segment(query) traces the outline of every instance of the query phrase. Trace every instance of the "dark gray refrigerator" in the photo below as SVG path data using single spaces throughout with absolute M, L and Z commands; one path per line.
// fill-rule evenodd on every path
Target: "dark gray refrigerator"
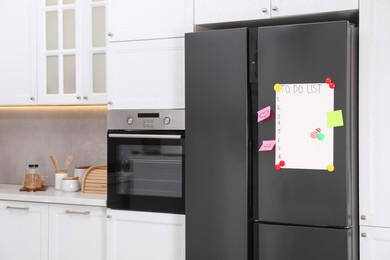
M 185 35 L 186 101 L 185 181 L 186 217 L 186 260 L 314 260 L 358 260 L 357 179 L 357 92 L 356 71 L 357 29 L 347 21 L 328 22 L 219 30 L 190 33 Z

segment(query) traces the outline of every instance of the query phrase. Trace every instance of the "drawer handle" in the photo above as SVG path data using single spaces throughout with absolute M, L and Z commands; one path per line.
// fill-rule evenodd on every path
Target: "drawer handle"
M 66 210 L 65 213 L 68 214 L 74 214 L 85 215 L 89 215 L 90 213 L 90 211 L 76 211 Z
M 20 207 L 6 206 L 7 209 L 11 209 L 22 210 L 28 211 L 29 209 L 29 207 Z

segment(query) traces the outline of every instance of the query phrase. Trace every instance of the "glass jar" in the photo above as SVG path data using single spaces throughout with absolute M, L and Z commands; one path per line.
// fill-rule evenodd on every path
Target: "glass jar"
M 30 191 L 34 191 L 41 188 L 44 184 L 44 182 L 40 175 L 39 168 L 38 164 L 29 164 L 28 167 L 26 175 L 25 173 L 24 183 L 24 187 Z
M 27 173 L 30 174 L 39 174 L 39 165 L 37 164 L 29 164 L 28 167 Z

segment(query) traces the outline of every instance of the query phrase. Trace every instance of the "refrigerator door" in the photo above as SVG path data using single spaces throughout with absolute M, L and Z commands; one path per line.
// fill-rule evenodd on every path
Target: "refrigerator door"
M 277 140 L 275 150 L 268 152 L 258 152 L 258 163 L 259 169 L 258 184 L 258 208 L 255 212 L 255 218 L 262 222 L 285 223 L 301 225 L 336 227 L 345 227 L 352 226 L 356 216 L 356 152 L 357 147 L 356 94 L 354 67 L 354 42 L 355 34 L 352 26 L 346 21 L 320 23 L 264 27 L 258 28 L 258 63 L 259 85 L 258 105 L 260 109 L 267 106 L 271 106 L 271 110 L 277 114 L 269 120 L 263 121 L 258 124 L 258 140 Z M 327 131 L 333 131 L 333 142 L 329 142 L 332 148 L 334 171 L 329 172 L 324 164 L 325 169 L 312 169 L 307 166 L 291 168 L 293 161 L 285 161 L 285 166 L 278 170 L 274 167 L 280 163 L 276 157 L 277 149 L 285 149 L 278 143 L 276 130 L 279 118 L 278 114 L 280 107 L 276 105 L 276 99 L 277 93 L 274 88 L 275 83 L 290 84 L 293 92 L 293 84 L 316 83 L 324 83 L 329 76 L 336 85 L 334 89 L 334 103 L 328 102 L 336 110 L 342 110 L 344 125 L 328 129 L 326 123 L 326 112 L 317 116 L 324 118 L 325 126 L 320 125 Z M 303 156 L 307 145 L 296 145 L 290 153 L 292 158 L 302 156 L 304 165 L 309 159 Z M 311 132 L 320 126 L 314 124 L 311 128 L 302 129 L 297 135 L 303 134 L 304 142 L 322 142 L 311 138 Z M 300 114 L 290 116 L 289 124 L 293 127 L 304 125 L 308 119 Z M 297 109 L 305 112 L 314 109 L 309 106 L 305 107 L 305 103 L 298 102 L 289 104 L 292 109 Z M 294 137 L 289 131 L 290 138 L 287 142 L 293 141 Z M 287 120 L 283 118 L 279 120 L 283 125 Z M 323 156 L 314 152 L 310 156 Z M 281 133 L 286 134 L 283 128 Z
M 211 32 L 204 32 L 185 34 L 186 100 L 185 180 L 186 218 L 186 260 L 210 260 L 221 259 L 228 260 L 247 259 L 248 251 L 247 166 L 248 168 L 247 122 L 247 29 L 235 29 Z
M 255 233 L 259 234 L 256 244 L 258 251 L 255 256 L 254 260 L 289 260 L 293 259 L 306 260 L 353 260 L 356 252 L 352 250 L 352 235 L 350 229 L 307 228 L 309 227 L 288 226 L 260 224 L 255 226 Z

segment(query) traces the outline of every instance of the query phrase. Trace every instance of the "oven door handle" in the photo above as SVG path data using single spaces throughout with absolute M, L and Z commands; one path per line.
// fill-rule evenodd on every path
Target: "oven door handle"
M 138 139 L 142 138 L 157 139 L 180 139 L 183 137 L 180 135 L 162 135 L 144 134 L 109 134 L 108 136 L 111 138 L 132 138 L 132 139 L 136 138 Z

